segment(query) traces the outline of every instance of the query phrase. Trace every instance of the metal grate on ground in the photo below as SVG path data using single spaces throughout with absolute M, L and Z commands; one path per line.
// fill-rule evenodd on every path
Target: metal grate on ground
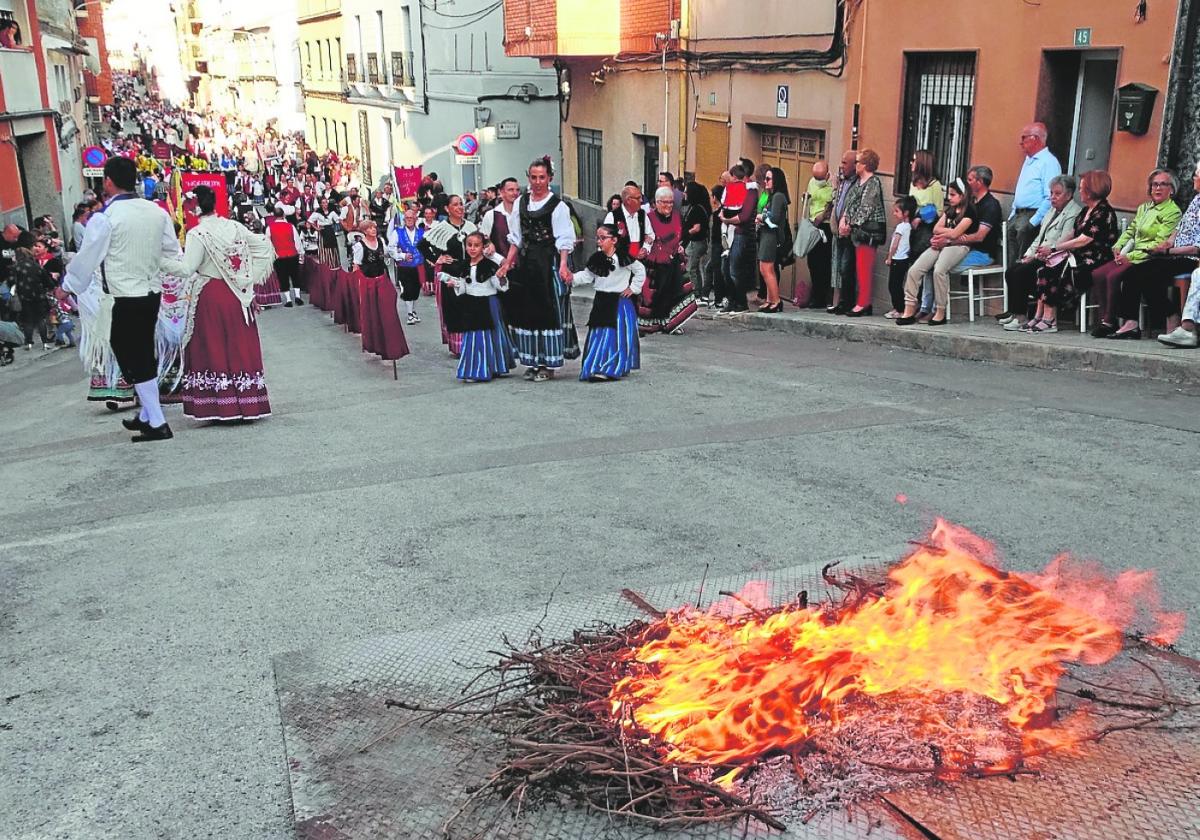
M 621 624 L 644 616 L 615 593 L 611 597 L 575 601 L 437 627 L 426 631 L 375 638 L 276 656 L 274 662 L 297 834 L 303 840 L 349 840 L 391 838 L 441 840 L 441 827 L 497 763 L 500 744 L 494 735 L 460 720 L 440 720 L 428 725 L 412 725 L 415 714 L 385 707 L 390 697 L 434 706 L 452 700 L 480 666 L 494 664 L 507 639 L 519 645 L 536 626 L 544 639 L 568 637 L 575 629 L 597 622 Z M 1200 737 L 1195 730 L 1117 733 L 1075 755 L 1045 761 L 1042 777 L 990 780 L 899 792 L 852 810 L 821 813 L 804 825 L 792 824 L 785 837 L 818 840 L 887 840 L 1025 838 L 1174 838 L 1200 835 Z M 479 824 L 461 834 L 496 840 L 624 840 L 649 836 L 699 840 L 779 836 L 755 823 L 680 832 L 654 832 L 587 813 L 574 806 L 550 805 L 515 816 L 498 807 L 494 825 Z M 710 603 L 721 589 L 738 590 L 748 579 L 767 580 L 777 599 L 790 599 L 803 589 L 815 600 L 828 594 L 817 564 L 705 582 L 701 603 Z M 1194 661 L 1155 655 L 1155 668 L 1178 695 L 1200 700 Z M 693 580 L 642 591 L 648 602 L 663 608 L 697 601 L 701 583 Z M 1111 684 L 1156 688 L 1148 671 L 1124 658 L 1106 668 Z M 885 560 L 857 558 L 858 573 L 881 568 Z

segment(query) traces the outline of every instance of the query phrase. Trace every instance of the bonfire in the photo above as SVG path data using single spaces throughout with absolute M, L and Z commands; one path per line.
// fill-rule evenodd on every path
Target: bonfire
M 647 616 L 623 626 L 601 625 L 577 630 L 571 639 L 513 645 L 449 707 L 429 708 L 393 699 L 388 704 L 434 717 L 459 714 L 483 721 L 503 739 L 503 759 L 443 827 L 450 835 L 462 821 L 478 824 L 479 810 L 501 803 L 511 813 L 564 799 L 642 824 L 667 828 L 749 819 L 781 831 L 789 819 L 807 820 L 824 808 L 850 806 L 885 791 L 916 785 L 1037 772 L 1039 761 L 1118 731 L 1159 724 L 1188 703 L 1167 693 L 1132 700 L 1084 676 L 1087 669 L 1108 662 L 1132 645 L 1169 645 L 1183 630 L 1182 614 L 1160 611 L 1151 574 L 1131 571 L 1114 577 L 1060 556 L 1041 575 L 1018 575 L 997 569 L 991 544 L 960 527 L 939 520 L 928 537 L 876 580 L 827 568 L 822 573 L 833 594 L 811 602 L 807 592 L 775 601 L 762 583 L 727 593 L 705 610 L 688 604 L 664 611 L 631 590 L 623 594 Z M 1100 707 L 1121 709 L 1119 717 L 1096 713 Z

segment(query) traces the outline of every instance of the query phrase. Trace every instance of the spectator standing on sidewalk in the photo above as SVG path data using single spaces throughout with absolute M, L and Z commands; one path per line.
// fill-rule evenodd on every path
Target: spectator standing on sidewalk
M 855 298 L 854 245 L 848 233 L 844 237 L 839 232 L 833 243 L 833 261 L 837 282 L 834 287 L 831 305 L 825 311 L 835 314 L 845 314 L 852 306 Z M 855 170 L 857 155 L 855 150 L 847 150 L 843 155 L 840 162 L 834 197 L 832 218 L 840 220 L 845 212 L 847 200 L 851 189 L 857 181 Z
M 829 180 L 829 166 L 827 161 L 819 160 L 813 166 L 811 176 L 806 189 L 807 210 L 810 222 L 823 234 L 823 238 L 814 245 L 807 258 L 811 287 L 807 309 L 825 308 L 831 292 L 831 282 L 833 239 L 829 221 L 833 210 L 834 189 Z M 795 302 L 799 306 L 799 298 Z
M 1052 209 L 1050 194 L 1052 179 L 1063 173 L 1061 164 L 1046 145 L 1048 134 L 1046 126 L 1038 121 L 1025 126 L 1021 131 L 1019 143 L 1025 156 L 1015 189 L 1012 206 L 1008 218 L 1007 239 L 1010 264 L 1026 252 L 1043 220 Z
M 756 183 L 745 184 L 744 195 L 738 207 L 727 206 L 723 213 L 723 218 L 733 229 L 733 236 L 726 267 L 726 290 L 727 300 L 722 312 L 730 314 L 748 311 L 746 293 L 756 285 L 755 257 L 756 253 L 756 239 L 755 220 L 760 192 Z M 730 169 L 731 183 L 744 183 L 746 178 L 752 177 L 752 172 L 747 172 L 744 164 L 739 164 Z
M 709 252 L 710 215 L 709 194 L 706 187 L 694 181 L 687 184 L 684 193 L 685 200 L 683 226 L 683 233 L 687 263 L 686 276 L 693 286 L 693 292 L 698 303 L 706 300 L 711 289 L 708 284 L 709 275 L 706 270 L 707 256 Z

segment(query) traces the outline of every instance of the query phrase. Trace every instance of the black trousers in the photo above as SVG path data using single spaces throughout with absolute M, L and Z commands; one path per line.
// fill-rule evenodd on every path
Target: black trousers
M 1177 275 L 1190 273 L 1198 266 L 1195 258 L 1167 256 L 1151 258 L 1133 266 L 1121 279 L 1118 314 L 1121 319 L 1134 321 L 1138 319 L 1140 302 L 1144 296 L 1147 304 L 1147 324 L 1152 327 L 1161 324 L 1167 316 L 1180 314 L 1183 301 L 1176 304 L 1171 294 L 1174 279 Z
M 810 306 L 814 308 L 825 307 L 831 294 L 832 278 L 832 259 L 833 237 L 829 226 L 827 222 L 819 227 L 826 237 L 824 241 L 818 241 L 810 251 L 806 258 L 812 285 L 810 300 Z
M 1045 263 L 1039 260 L 1024 262 L 1018 260 L 1013 262 L 1006 272 L 1008 295 L 1006 303 L 1006 311 L 1011 314 L 1031 317 L 1033 308 L 1036 304 L 1037 271 L 1045 267 Z M 1061 266 L 1055 270 L 1062 271 Z
M 287 292 L 294 286 L 299 289 L 299 255 L 275 258 L 274 267 L 279 286 L 281 292 Z
M 121 371 L 127 382 L 135 384 L 158 379 L 155 334 L 161 298 L 160 293 L 152 293 L 143 297 L 116 297 L 113 307 L 110 344 Z
M 855 305 L 857 289 L 856 274 L 855 247 L 850 237 L 837 237 L 835 243 L 836 252 L 835 257 L 837 264 L 840 283 L 840 290 L 839 305 L 848 309 Z

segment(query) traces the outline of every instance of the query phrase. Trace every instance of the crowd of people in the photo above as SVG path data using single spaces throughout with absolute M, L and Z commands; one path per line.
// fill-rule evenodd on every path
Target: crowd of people
M 42 216 L 29 232 L 10 224 L 0 233 L 0 343 L 5 363 L 37 333 L 46 349 L 79 345 L 90 380 L 88 398 L 118 409 L 138 403 L 139 415 L 124 422 L 139 441 L 170 438 L 160 403 L 177 400 L 194 419 L 252 420 L 271 413 L 255 317 L 264 305 L 303 306 L 305 291 L 350 327 L 355 291 L 328 302 L 308 282 L 314 264 L 352 284 L 385 277 L 397 288 L 408 326 L 419 324 L 421 297 L 434 298 L 442 342 L 458 360 L 458 379 L 485 382 L 523 367 L 528 380 L 546 382 L 571 359 L 581 358 L 581 381 L 620 380 L 641 365 L 640 339 L 654 333 L 678 335 L 701 306 L 732 317 L 750 310 L 748 295 L 757 289 L 759 313 L 782 313 L 781 269 L 803 257 L 812 285 L 798 285 L 789 304 L 855 317 L 873 316 L 875 262 L 884 248 L 891 310 L 886 315 L 900 325 L 948 323 L 951 276 L 969 267 L 998 265 L 1007 252 L 1005 312 L 996 317 L 1003 330 L 1034 335 L 1057 331 L 1061 313 L 1095 303 L 1095 337 L 1141 338 L 1141 305 L 1166 326 L 1157 339 L 1171 346 L 1196 347 L 1200 283 L 1181 302 L 1172 295 L 1175 278 L 1195 271 L 1200 260 L 1200 196 L 1183 210 L 1175 201 L 1180 185 L 1172 172 L 1158 168 L 1147 178 L 1148 198 L 1123 232 L 1107 199 L 1113 182 L 1103 170 L 1067 176 L 1047 147 L 1045 126 L 1034 122 L 1020 132 L 1025 158 L 1008 215 L 991 191 L 993 171 L 979 164 L 943 185 L 927 149 L 912 154 L 909 192 L 887 204 L 874 150 L 847 151 L 834 172 L 820 160 L 800 198 L 799 227 L 790 218 L 793 197 L 784 171 L 740 158 L 711 189 L 661 172 L 651 196 L 632 180 L 608 201 L 590 257 L 580 252 L 585 232 L 572 204 L 551 187 L 555 171 L 549 157 L 535 159 L 524 174 L 463 196 L 447 193 L 435 172 L 425 173 L 415 196 L 400 199 L 390 178 L 373 188 L 358 181 L 356 161 L 307 148 L 301 139 L 234 115 L 199 114 L 162 103 L 130 76 L 118 76 L 102 197 L 89 193 L 75 209 L 68 237 Z M 571 289 L 586 284 L 596 291 L 582 348 L 571 305 Z M 180 191 L 179 172 L 222 173 L 216 184 Z M 1191 187 L 1200 192 L 1200 167 Z
M 918 149 L 910 158 L 910 190 L 888 204 L 877 171 L 880 156 L 870 148 L 845 152 L 835 173 L 824 160 L 816 163 L 802 198 L 803 220 L 817 233 L 800 248 L 801 236 L 788 237 L 790 196 L 783 171 L 742 160 L 723 174 L 711 191 L 711 218 L 707 232 L 698 212 L 702 192 L 688 185 L 687 230 L 685 237 L 700 305 L 719 306 L 723 315 L 747 312 L 746 294 L 758 287 L 760 313 L 777 313 L 784 309 L 778 286 L 779 269 L 798 255 L 806 259 L 811 285 L 798 286 L 793 305 L 851 317 L 873 316 L 875 262 L 884 248 L 891 308 L 884 316 L 903 326 L 948 324 L 951 277 L 973 267 L 1002 266 L 1006 283 L 1005 308 L 995 319 L 1004 330 L 1034 335 L 1058 332 L 1060 314 L 1096 308 L 1093 337 L 1122 340 L 1141 339 L 1143 321 L 1159 330 L 1158 341 L 1172 347 L 1197 347 L 1200 282 L 1191 282 L 1187 297 L 1175 296 L 1176 280 L 1192 275 L 1200 264 L 1200 197 L 1179 204 L 1180 182 L 1172 171 L 1157 168 L 1147 177 L 1147 198 L 1123 231 L 1108 199 L 1113 179 L 1104 169 L 1068 176 L 1047 146 L 1047 127 L 1034 122 L 1022 129 L 1019 139 L 1024 158 L 1008 214 L 992 191 L 993 169 L 977 164 L 945 183 L 938 179 L 932 152 Z M 1200 167 L 1188 192 L 1200 194 Z

